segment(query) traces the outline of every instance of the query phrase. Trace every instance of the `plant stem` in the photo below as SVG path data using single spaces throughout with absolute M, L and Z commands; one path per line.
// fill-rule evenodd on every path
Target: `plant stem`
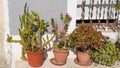
M 12 40 L 9 42 L 20 43 L 20 40 Z
M 55 33 L 47 42 L 43 44 L 43 49 L 49 42 L 50 44 L 50 40 L 51 42 L 55 36 Z

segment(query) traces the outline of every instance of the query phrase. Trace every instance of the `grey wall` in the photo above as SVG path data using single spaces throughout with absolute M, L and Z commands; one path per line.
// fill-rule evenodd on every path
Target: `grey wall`
M 45 19 L 46 21 L 50 21 L 51 18 L 55 18 L 55 19 L 59 20 L 59 15 L 62 11 L 62 13 L 66 13 L 67 9 L 67 0 L 8 0 L 8 2 L 9 6 L 8 4 L 9 10 L 9 17 L 10 25 L 9 23 L 10 29 L 10 33 L 13 35 L 17 35 L 18 34 L 19 22 L 20 24 L 19 19 L 19 15 L 22 15 L 24 9 L 24 5 L 27 1 L 30 10 L 33 10 L 39 13 L 41 18 Z

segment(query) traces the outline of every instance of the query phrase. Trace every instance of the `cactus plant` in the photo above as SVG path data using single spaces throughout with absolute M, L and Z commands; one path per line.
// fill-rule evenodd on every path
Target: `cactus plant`
M 50 42 L 54 37 L 56 35 L 51 36 L 51 38 L 48 37 L 48 34 L 46 38 L 48 39 L 46 40 L 42 37 L 46 30 L 47 31 L 48 31 L 47 27 L 49 26 L 49 23 L 44 21 L 43 19 L 40 19 L 39 14 L 33 11 L 30 12 L 28 11 L 27 2 L 24 7 L 24 14 L 21 16 L 19 16 L 20 24 L 19 31 L 19 35 L 21 39 L 19 40 L 15 40 L 11 38 L 13 37 L 8 35 L 7 41 L 11 43 L 13 42 L 18 43 L 20 43 L 22 46 L 22 57 L 20 57 L 24 60 L 26 60 L 25 53 L 26 51 L 30 51 L 35 52 L 42 51 L 45 47 L 46 45 L 50 43 Z

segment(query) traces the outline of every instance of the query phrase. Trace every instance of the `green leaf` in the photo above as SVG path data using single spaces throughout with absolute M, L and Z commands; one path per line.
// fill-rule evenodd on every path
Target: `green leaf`
M 30 12 L 35 16 L 39 15 L 36 13 L 37 12 L 32 11 Z
M 45 38 L 44 37 L 43 40 L 45 44 L 46 42 Z
M 24 13 L 28 12 L 27 11 L 26 7 L 27 9 L 27 3 L 25 3 L 24 9 Z
M 35 20 L 34 19 L 32 15 L 30 13 L 29 16 L 28 16 L 32 23 L 34 23 Z
M 20 23 L 25 24 L 26 17 L 25 13 L 22 17 L 22 22 Z
M 36 32 L 33 32 L 32 38 L 35 39 L 36 37 Z
M 12 38 L 12 36 L 9 36 L 7 33 L 7 42 L 11 42 Z
M 49 36 L 47 34 L 47 40 L 49 40 Z
M 19 34 L 22 39 L 22 35 L 20 27 L 18 30 L 19 30 Z
M 46 22 L 46 27 L 50 26 L 49 25 L 49 22 Z

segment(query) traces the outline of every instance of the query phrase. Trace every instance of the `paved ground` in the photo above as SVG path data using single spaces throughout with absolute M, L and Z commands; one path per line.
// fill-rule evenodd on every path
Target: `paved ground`
M 0 56 L 0 68 L 10 68 L 10 67 L 7 63 L 6 65 L 6 61 L 3 56 Z
M 10 68 L 10 65 L 6 64 L 6 60 L 4 55 L 3 46 L 0 45 L 0 68 Z
M 102 66 L 104 65 L 99 65 L 94 63 L 90 66 L 82 66 L 75 64 L 73 60 L 75 59 L 68 59 L 66 65 L 60 66 L 56 66 L 50 63 L 50 60 L 47 59 L 41 67 L 36 67 L 39 68 L 120 68 L 120 62 L 117 62 L 114 66 L 110 67 Z M 28 61 L 16 61 L 16 62 L 15 66 L 16 64 L 15 68 L 32 68 L 34 67 L 30 67 L 27 62 Z

